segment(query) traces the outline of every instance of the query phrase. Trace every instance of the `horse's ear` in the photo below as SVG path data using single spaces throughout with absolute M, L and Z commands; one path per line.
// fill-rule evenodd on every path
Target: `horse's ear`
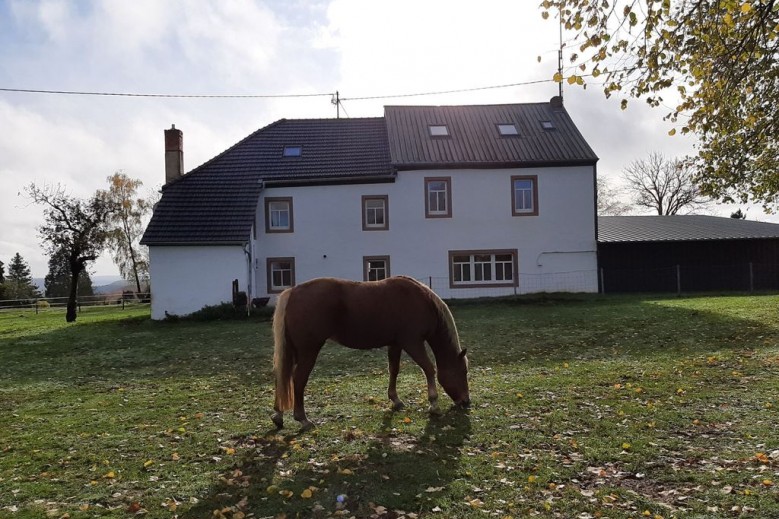
M 462 359 L 466 357 L 465 356 L 467 352 L 467 348 L 465 348 L 459 353 L 458 358 Z

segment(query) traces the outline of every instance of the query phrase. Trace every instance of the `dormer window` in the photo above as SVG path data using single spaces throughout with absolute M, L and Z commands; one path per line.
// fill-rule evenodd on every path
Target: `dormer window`
M 544 120 L 546 121 L 541 121 L 541 125 L 544 130 L 554 130 L 555 128 L 553 122 L 549 120 Z
M 502 123 L 497 125 L 500 136 L 519 136 L 518 130 L 516 125 L 512 123 Z
M 450 135 L 447 125 L 429 125 L 429 132 L 431 137 L 447 137 Z
M 298 145 L 293 145 L 289 146 L 285 146 L 283 152 L 283 157 L 300 157 L 302 154 L 302 146 Z

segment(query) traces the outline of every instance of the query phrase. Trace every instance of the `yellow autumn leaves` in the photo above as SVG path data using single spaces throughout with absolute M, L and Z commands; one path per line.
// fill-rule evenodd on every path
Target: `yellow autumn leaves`
M 559 72 L 554 74 L 553 79 L 555 82 L 560 83 L 566 80 L 569 85 L 578 84 L 576 85 L 583 86 L 584 84 L 584 77 L 579 75 L 572 75 L 565 79 L 563 75 Z M 594 71 L 592 76 L 597 77 Z M 598 71 L 598 76 L 600 73 Z

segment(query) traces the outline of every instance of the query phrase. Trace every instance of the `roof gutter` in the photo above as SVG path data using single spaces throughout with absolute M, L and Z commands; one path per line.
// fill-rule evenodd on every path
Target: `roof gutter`
M 396 173 L 395 172 L 385 175 L 354 176 L 309 178 L 279 179 L 263 179 L 261 182 L 263 188 L 276 187 L 305 186 L 337 185 L 356 184 L 389 183 L 396 182 Z
M 536 161 L 514 162 L 469 162 L 447 163 L 395 163 L 394 166 L 399 170 L 420 170 L 443 169 L 487 169 L 502 168 L 506 169 L 525 168 L 579 166 L 595 166 L 598 160 L 596 157 L 595 159 L 562 160 L 560 161 Z

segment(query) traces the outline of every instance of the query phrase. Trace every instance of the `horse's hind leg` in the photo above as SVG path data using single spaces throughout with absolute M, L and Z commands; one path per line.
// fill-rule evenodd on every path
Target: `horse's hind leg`
M 283 412 L 278 407 L 278 405 L 274 405 L 274 414 L 270 417 L 276 427 L 279 429 L 283 428 Z
M 424 373 L 426 379 L 428 391 L 428 397 L 430 404 L 429 413 L 437 415 L 442 414 L 438 405 L 438 395 L 435 378 L 435 367 L 428 355 L 423 342 L 415 342 L 404 346 L 405 350 L 409 355 L 420 367 Z
M 298 362 L 295 367 L 293 375 L 294 387 L 294 405 L 293 416 L 301 425 L 301 431 L 309 430 L 315 425 L 307 419 L 304 407 L 304 392 L 311 372 L 313 368 L 319 351 L 323 345 L 319 345 L 310 350 L 310 355 L 298 355 Z
M 397 378 L 399 371 L 402 349 L 396 345 L 390 345 L 388 349 L 389 379 L 388 396 L 393 404 L 392 411 L 398 411 L 404 408 L 404 403 L 399 398 L 397 392 Z

